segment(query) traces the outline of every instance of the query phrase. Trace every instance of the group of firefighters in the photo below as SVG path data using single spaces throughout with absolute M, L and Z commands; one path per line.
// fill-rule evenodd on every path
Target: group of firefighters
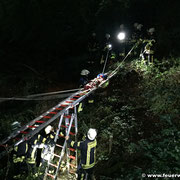
M 148 63 L 153 62 L 154 49 L 155 39 L 154 35 L 155 31 L 155 28 L 150 28 L 144 33 L 142 24 L 134 23 L 133 28 L 134 28 L 132 33 L 118 44 L 112 42 L 115 41 L 111 38 L 110 34 L 106 34 L 102 44 L 100 44 L 97 38 L 96 33 L 92 33 L 92 34 L 88 42 L 88 59 L 87 63 L 88 67 L 92 66 L 98 68 L 103 66 L 108 54 L 109 64 L 111 61 L 123 59 L 128 51 L 130 46 L 136 43 L 140 43 L 141 47 L 135 51 L 131 55 L 140 58 Z M 35 176 L 44 177 L 45 170 L 48 160 L 49 153 L 49 149 L 55 145 L 54 142 L 55 132 L 52 126 L 48 125 L 44 130 L 27 141 L 25 141 L 14 147 L 13 154 L 13 175 L 12 179 L 19 179 L 23 173 L 31 172 Z M 78 179 L 86 180 L 89 179 L 93 179 L 93 169 L 95 165 L 97 140 L 96 139 L 97 133 L 96 129 L 90 128 L 87 133 L 85 140 L 80 142 L 75 142 L 71 140 L 69 136 L 66 136 L 65 139 L 70 146 L 81 151 L 81 156 L 79 164 L 77 168 Z M 86 89 L 95 85 L 92 83 L 99 83 L 93 81 L 89 82 L 88 76 L 90 72 L 85 69 L 81 71 L 80 86 Z M 95 80 L 103 80 L 106 78 L 104 74 L 99 74 Z M 121 24 L 119 29 L 123 32 L 128 32 L 125 26 Z M 13 124 L 13 130 L 16 130 L 16 127 L 19 127 L 18 121 Z M 113 50 L 111 46 L 114 46 Z M 106 53 L 109 52 L 109 54 Z
M 9 179 L 22 179 L 23 175 L 27 176 L 28 174 L 32 176 L 31 177 L 39 179 L 43 179 L 48 160 L 49 160 L 50 156 L 51 149 L 55 144 L 54 140 L 55 134 L 54 128 L 50 125 L 48 125 L 42 132 L 34 136 L 29 140 L 25 141 L 14 147 L 12 154 L 13 154 L 13 171 L 12 173 L 13 177 L 9 177 Z M 90 128 L 88 131 L 84 141 L 76 142 L 71 140 L 70 136 L 65 136 L 65 139 L 69 145 L 70 146 L 75 149 L 77 149 L 81 151 L 81 156 L 79 164 L 77 168 L 78 180 L 82 180 L 93 179 L 93 169 L 95 165 L 96 161 L 95 162 L 96 156 L 96 149 L 97 143 L 96 139 L 97 133 L 96 129 Z M 15 126 L 19 128 L 19 122 L 15 122 L 11 125 Z M 15 127 L 14 130 L 16 130 Z
M 48 160 L 48 154 L 47 149 L 51 148 L 54 144 L 54 140 L 55 134 L 54 129 L 52 126 L 48 125 L 43 131 L 36 135 L 31 138 L 30 140 L 26 140 L 20 143 L 16 146 L 14 148 L 12 152 L 13 156 L 13 167 L 12 171 L 13 177 L 10 178 L 15 179 L 21 179 L 21 175 L 27 175 L 27 173 L 32 175 L 34 177 L 38 177 L 36 176 L 42 175 L 41 171 L 45 170 L 45 167 Z M 19 122 L 15 121 L 12 125 L 14 127 L 13 130 L 18 130 L 15 128 L 19 128 Z
M 89 54 L 87 63 L 90 65 L 94 65 L 94 68 L 99 67 L 105 62 L 106 55 L 108 50 L 110 51 L 108 55 L 108 63 L 111 64 L 111 62 L 123 59 L 130 49 L 135 43 L 138 43 L 138 48 L 131 53 L 130 55 L 136 58 L 140 58 L 141 60 L 145 60 L 147 64 L 153 62 L 153 59 L 156 42 L 155 33 L 155 29 L 154 27 L 148 28 L 146 31 L 142 24 L 138 23 L 134 23 L 131 31 L 130 33 L 129 29 L 123 24 L 121 24 L 119 28 L 119 32 L 122 32 L 126 34 L 125 38 L 119 41 L 116 37 L 111 37 L 111 35 L 107 33 L 101 43 L 97 37 L 96 33 L 93 32 L 89 38 L 88 43 L 88 54 Z

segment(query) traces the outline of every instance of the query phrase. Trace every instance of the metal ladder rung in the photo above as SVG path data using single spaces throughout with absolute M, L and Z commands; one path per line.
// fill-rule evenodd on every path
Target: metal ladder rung
M 57 112 L 50 112 L 50 114 L 57 114 Z
M 64 103 L 72 103 L 72 101 L 67 101 Z
M 76 172 L 69 170 L 69 173 L 74 174 L 76 174 Z
M 64 125 L 63 125 L 60 126 L 66 128 L 68 127 Z
M 57 136 L 64 138 L 66 137 L 60 134 Z
M 77 168 L 77 166 L 73 164 L 68 164 L 72 167 Z
M 73 127 L 75 127 L 75 125 L 70 125 Z M 69 126 L 69 122 L 67 125 Z
M 71 135 L 75 135 L 75 133 L 71 132 L 68 133 Z
M 62 110 L 64 108 L 56 108 L 56 110 Z
M 50 163 L 48 164 L 56 168 L 59 167 L 57 165 Z
M 43 116 L 43 118 L 50 119 L 52 117 L 50 116 Z
M 73 96 L 79 98 L 81 96 L 77 95 L 75 96 Z
M 52 154 L 55 156 L 59 158 L 62 157 L 56 154 Z
M 46 121 L 41 121 L 37 120 L 36 123 L 44 123 Z
M 69 150 L 75 152 L 76 150 L 72 148 L 69 148 Z
M 78 99 L 72 98 L 69 99 L 73 101 L 77 100 Z
M 20 131 L 20 133 L 24 134 L 28 134 L 28 132 L 24 131 Z
M 67 107 L 69 105 L 63 104 L 59 105 L 62 107 Z
M 64 147 L 58 144 L 55 145 L 61 148 Z
M 64 118 L 69 118 L 70 120 L 71 116 L 72 115 L 66 115 L 68 116 L 64 116 Z
M 71 156 L 70 154 L 69 158 L 75 160 L 77 158 L 75 156 Z
M 37 126 L 28 126 L 28 128 L 37 128 Z
M 54 179 L 56 177 L 48 173 L 46 173 L 47 175 Z

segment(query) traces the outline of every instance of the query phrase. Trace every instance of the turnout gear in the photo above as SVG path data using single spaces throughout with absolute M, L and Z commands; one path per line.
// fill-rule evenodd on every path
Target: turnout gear
M 38 134 L 39 135 L 36 135 L 30 139 L 29 144 L 27 155 L 27 163 L 32 170 L 34 170 L 36 163 L 37 152 L 37 148 L 42 148 L 44 143 L 45 143 L 46 139 L 46 137 L 45 139 L 42 135 Z
M 143 47 L 141 51 L 140 57 L 148 63 L 146 64 L 152 63 L 154 58 L 155 44 L 156 40 L 155 42 L 155 35 L 154 37 L 155 29 L 156 28 L 151 28 L 147 30 L 147 35 L 144 41 L 143 42 Z
M 90 73 L 88 70 L 84 69 L 81 71 L 81 76 L 79 82 L 79 87 L 84 87 L 84 84 L 85 86 L 88 82 L 89 81 L 88 76 Z
M 95 138 L 97 134 L 96 130 L 90 128 L 88 132 L 88 138 L 81 142 L 75 142 L 70 139 L 69 138 L 67 142 L 75 149 L 79 149 L 81 153 L 81 158 L 80 163 L 78 167 L 78 180 L 83 179 L 87 176 L 89 180 L 93 175 L 93 167 L 95 166 L 96 160 L 96 150 L 97 142 Z
M 88 41 L 88 63 L 87 61 L 88 65 L 93 65 L 94 67 L 95 63 L 96 65 L 99 58 L 99 43 L 96 37 L 96 33 L 92 33 L 92 34 Z
M 14 147 L 13 152 L 13 158 L 14 170 L 14 174 L 13 172 L 14 178 L 15 178 L 22 174 L 23 172 L 24 174 L 27 170 L 26 162 L 25 162 L 28 149 L 28 145 L 26 141 L 23 142 L 19 144 L 20 145 Z

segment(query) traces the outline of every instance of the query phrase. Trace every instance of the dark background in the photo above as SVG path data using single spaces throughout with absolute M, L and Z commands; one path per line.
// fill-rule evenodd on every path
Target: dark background
M 124 24 L 128 27 L 130 32 L 135 22 L 143 24 L 145 32 L 148 28 L 155 27 L 157 38 L 157 58 L 161 59 L 168 56 L 178 56 L 180 52 L 179 34 L 180 26 L 180 2 L 176 0 L 102 0 L 54 0 L 0 0 L 0 49 L 1 71 L 5 73 L 4 76 L 11 75 L 18 77 L 15 81 L 19 81 L 24 76 L 28 73 L 40 79 L 45 80 L 56 85 L 61 82 L 73 82 L 78 81 L 80 71 L 87 57 L 87 44 L 88 38 L 92 32 L 96 32 L 100 42 L 105 34 L 110 33 L 112 38 L 118 30 L 120 24 Z

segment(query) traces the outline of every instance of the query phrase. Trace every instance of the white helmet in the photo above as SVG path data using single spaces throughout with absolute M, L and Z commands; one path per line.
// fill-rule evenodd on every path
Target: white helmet
M 105 36 L 108 40 L 110 38 L 110 34 L 106 34 Z
M 147 31 L 150 33 L 154 33 L 155 32 L 155 28 L 151 28 Z
M 81 75 L 88 75 L 90 72 L 88 70 L 84 69 L 81 71 Z
M 142 30 L 140 29 L 144 26 L 142 24 L 138 24 L 137 29 L 140 30 Z
M 48 125 L 45 129 L 45 133 L 48 134 L 50 133 L 53 128 L 51 125 Z
M 11 126 L 12 130 L 14 131 L 20 128 L 21 126 L 21 124 L 17 121 L 16 121 L 12 123 Z
M 94 140 L 96 138 L 97 134 L 97 133 L 96 129 L 90 128 L 88 131 L 87 136 L 89 140 Z

